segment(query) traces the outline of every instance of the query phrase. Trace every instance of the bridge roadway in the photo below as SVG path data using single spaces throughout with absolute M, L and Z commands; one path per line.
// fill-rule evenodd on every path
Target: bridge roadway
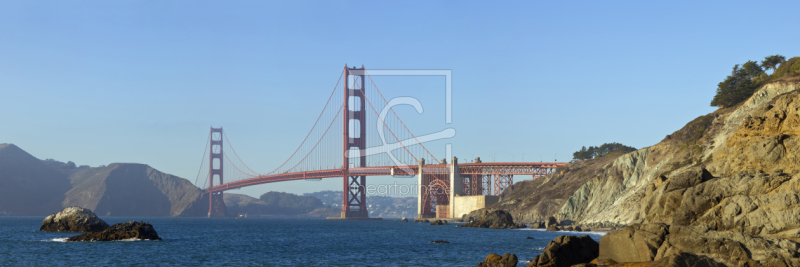
M 568 164 L 561 162 L 496 162 L 488 163 L 485 162 L 481 163 L 457 163 L 460 175 L 491 175 L 495 174 L 506 175 L 532 175 L 535 177 L 546 175 L 548 169 L 553 169 Z M 286 181 L 328 178 L 343 178 L 345 169 L 329 169 L 325 170 L 286 173 L 269 175 L 263 175 L 251 178 L 226 183 L 214 186 L 205 190 L 206 193 L 213 193 L 226 191 L 254 185 Z M 420 166 L 410 166 L 388 166 L 368 167 L 350 168 L 347 170 L 350 176 L 389 176 L 393 174 L 398 175 L 418 175 Z M 430 164 L 424 165 L 423 170 L 425 174 L 450 174 L 450 164 Z

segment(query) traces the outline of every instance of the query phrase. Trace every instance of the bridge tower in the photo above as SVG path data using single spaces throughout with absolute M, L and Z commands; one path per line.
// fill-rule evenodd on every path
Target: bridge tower
M 341 214 L 341 218 L 367 218 L 368 214 L 366 202 L 366 176 L 351 176 L 349 173 L 349 168 L 354 167 L 366 167 L 366 157 L 365 153 L 366 145 L 366 121 L 365 98 L 364 94 L 365 88 L 365 70 L 363 65 L 359 70 L 357 67 L 349 68 L 345 64 L 344 87 L 344 104 L 343 135 L 344 147 L 343 164 L 342 168 L 343 172 L 343 204 Z M 352 89 L 351 86 L 351 76 L 352 78 Z
M 210 142 L 209 182 L 209 188 L 213 187 L 214 176 L 218 177 L 220 185 L 224 184 L 223 175 L 223 143 L 222 139 L 223 131 L 222 127 L 218 128 L 213 128 L 212 126 L 210 136 Z M 214 214 L 213 212 L 214 202 L 223 202 L 223 193 L 221 191 L 217 193 L 209 192 L 209 206 L 208 217 L 217 216 L 219 214 Z M 216 168 L 214 167 L 216 162 Z

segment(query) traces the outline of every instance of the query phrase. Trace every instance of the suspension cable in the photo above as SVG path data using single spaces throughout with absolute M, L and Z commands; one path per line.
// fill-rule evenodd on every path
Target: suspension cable
M 441 165 L 441 161 L 440 161 L 431 153 L 427 149 L 417 138 L 407 127 L 402 121 L 392 108 L 390 106 L 390 109 L 395 116 L 396 116 L 398 120 L 404 127 L 408 133 L 412 135 L 412 136 L 417 142 L 433 159 L 435 161 Z M 386 104 L 388 105 L 388 103 L 377 86 L 374 82 L 369 74 L 367 73 L 367 78 L 368 76 L 370 80 L 374 87 Z M 367 71 L 365 69 L 365 74 Z
M 246 175 L 253 176 L 258 176 L 259 174 L 255 171 L 254 171 L 245 164 L 243 160 L 239 157 L 231 143 L 228 138 L 226 133 L 223 132 L 223 134 L 228 144 L 228 145 L 234 153 L 235 155 L 244 166 L 246 168 L 256 175 L 251 175 L 247 173 L 245 173 Z
M 327 101 L 325 106 L 315 122 L 314 127 L 313 125 L 311 129 L 299 146 L 292 154 L 287 160 L 274 170 L 268 173 L 268 174 L 272 174 L 279 170 L 281 168 L 292 159 L 292 158 L 300 149 L 313 131 L 316 126 L 329 103 L 332 98 L 332 97 L 338 88 L 339 83 L 340 83 L 342 78 L 344 75 L 344 69 L 342 73 L 340 76 L 334 89 L 329 97 L 328 101 Z
M 209 136 L 208 136 L 206 145 L 203 153 L 203 157 L 201 160 L 200 168 L 199 168 L 195 183 L 195 185 L 198 185 L 198 182 L 199 176 L 202 171 L 203 163 L 205 159 L 206 153 L 207 152 L 209 147 L 208 145 L 210 141 L 211 137 L 210 139 L 211 132 L 209 132 Z M 204 185 L 205 187 L 205 184 Z

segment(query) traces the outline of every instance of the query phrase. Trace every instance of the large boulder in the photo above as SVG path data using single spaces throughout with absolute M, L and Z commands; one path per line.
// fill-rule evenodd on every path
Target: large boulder
M 685 253 L 694 254 L 705 262 L 714 263 L 702 266 L 800 266 L 800 256 L 797 252 L 800 248 L 800 244 L 786 239 L 758 237 L 744 233 L 731 231 L 715 231 L 703 225 L 689 226 L 657 224 L 637 224 L 626 227 L 620 231 L 608 233 L 600 239 L 600 248 L 598 260 L 609 260 L 619 263 L 629 262 L 678 261 L 689 256 L 674 257 Z M 674 258 L 671 260 L 663 260 L 666 258 Z
M 538 255 L 530 261 L 528 267 L 550 266 L 561 267 L 566 267 L 583 263 L 588 263 L 598 257 L 599 244 L 587 235 L 581 236 L 562 236 L 557 237 L 548 244 L 542 254 Z
M 687 226 L 702 225 L 717 231 L 727 231 L 742 232 L 754 236 L 782 238 L 793 240 L 800 240 L 800 188 L 800 175 L 790 176 L 778 169 L 769 174 L 759 171 L 749 171 L 741 172 L 732 177 L 709 177 L 707 172 L 698 168 L 691 168 L 674 175 L 651 193 L 645 196 L 639 215 L 644 218 L 644 223 L 662 223 Z
M 109 227 L 109 225 L 94 214 L 90 209 L 74 206 L 73 207 L 69 207 L 57 213 L 49 215 L 44 219 L 40 228 L 40 231 L 54 231 L 77 232 L 87 232 L 102 231 Z
M 114 241 L 130 239 L 149 240 L 162 240 L 160 238 L 150 223 L 132 221 L 116 224 L 100 232 L 91 232 L 82 234 L 77 236 L 70 237 L 66 240 L 70 242 L 75 241 Z
M 518 259 L 515 254 L 511 254 L 506 253 L 502 257 L 496 254 L 491 254 L 486 257 L 484 261 L 478 264 L 479 267 L 516 267 L 518 263 Z
M 463 227 L 477 227 L 481 228 L 504 229 L 509 229 L 524 228 L 524 225 L 514 223 L 512 215 L 508 212 L 504 210 L 497 210 L 491 211 L 484 209 L 471 212 L 468 217 L 474 218 L 473 221 L 463 225 Z
M 617 262 L 634 262 L 653 261 L 668 232 L 668 226 L 664 224 L 647 224 L 643 225 L 634 225 L 626 227 L 619 231 L 608 233 L 600 239 L 600 250 L 599 259 L 612 259 Z

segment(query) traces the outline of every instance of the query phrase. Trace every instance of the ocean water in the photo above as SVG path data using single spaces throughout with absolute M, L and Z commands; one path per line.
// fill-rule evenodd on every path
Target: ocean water
M 122 265 L 159 265 L 163 266 L 210 265 L 286 266 L 475 266 L 491 253 L 501 254 L 512 253 L 519 257 L 521 267 L 540 252 L 557 235 L 589 235 L 597 241 L 603 233 L 548 232 L 528 229 L 505 230 L 501 229 L 457 228 L 455 224 L 439 226 L 388 219 L 381 221 L 346 221 L 309 218 L 248 218 L 244 219 L 222 218 L 142 218 L 102 217 L 109 224 L 135 220 L 150 222 L 164 241 L 70 242 L 63 242 L 64 238 L 77 234 L 71 233 L 38 232 L 43 217 L 0 217 L 0 265 L 7 266 L 28 265 L 37 266 L 68 265 L 99 266 Z M 434 240 L 447 240 L 449 244 L 429 243 Z

